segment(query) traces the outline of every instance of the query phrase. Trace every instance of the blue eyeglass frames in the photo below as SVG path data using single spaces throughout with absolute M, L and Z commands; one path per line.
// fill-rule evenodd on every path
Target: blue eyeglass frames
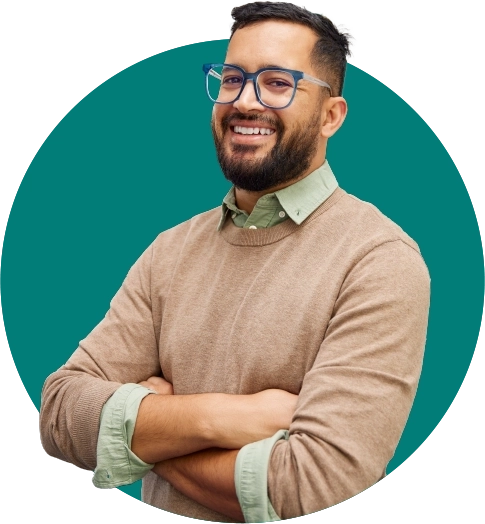
M 329 84 L 300 71 L 276 67 L 268 67 L 260 69 L 253 73 L 248 73 L 238 66 L 218 63 L 220 64 L 204 64 L 203 69 L 205 76 L 206 91 L 209 98 L 212 102 L 220 104 L 231 104 L 238 100 L 248 80 L 252 81 L 258 103 L 270 109 L 284 109 L 291 104 L 295 96 L 298 82 L 303 79 L 329 89 L 331 94 L 331 88 Z

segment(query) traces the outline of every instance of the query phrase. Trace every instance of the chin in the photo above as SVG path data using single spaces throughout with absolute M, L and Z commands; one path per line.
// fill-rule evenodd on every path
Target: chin
M 250 157 L 255 160 L 261 160 L 265 158 L 270 152 L 272 148 L 269 148 L 256 145 L 252 145 L 232 144 L 225 148 L 225 154 L 229 157 L 238 157 L 245 156 Z

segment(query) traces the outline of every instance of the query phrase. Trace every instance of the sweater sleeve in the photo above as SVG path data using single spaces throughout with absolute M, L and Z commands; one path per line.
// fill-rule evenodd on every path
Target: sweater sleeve
M 122 384 L 136 383 L 161 373 L 151 307 L 151 269 L 152 247 L 149 247 L 130 270 L 121 287 L 111 302 L 109 310 L 105 317 L 83 341 L 65 365 L 48 377 L 43 387 L 40 420 L 41 441 L 47 453 L 85 469 L 95 470 L 97 445 L 101 412 L 104 404 Z
M 420 254 L 402 241 L 398 240 L 385 243 L 373 249 L 350 270 L 343 283 L 320 350 L 310 371 L 305 375 L 296 410 L 289 431 L 289 439 L 277 441 L 268 457 L 268 496 L 276 514 L 283 519 L 305 515 L 339 503 L 365 490 L 383 477 L 387 465 L 394 453 L 410 412 L 421 370 L 426 334 L 429 303 L 429 274 Z

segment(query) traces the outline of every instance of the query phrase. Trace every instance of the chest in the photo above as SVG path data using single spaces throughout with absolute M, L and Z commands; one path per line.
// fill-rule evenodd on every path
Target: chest
M 176 394 L 212 392 L 248 394 L 270 388 L 280 388 L 295 393 L 299 392 L 304 376 L 311 367 L 323 340 L 341 282 L 341 275 L 336 273 L 331 258 L 318 254 L 302 257 L 300 249 L 282 245 L 276 249 L 231 249 L 217 253 L 195 253 L 188 249 L 175 269 L 169 286 L 159 298 L 162 310 L 159 331 L 159 350 L 161 367 L 165 377 L 173 383 Z

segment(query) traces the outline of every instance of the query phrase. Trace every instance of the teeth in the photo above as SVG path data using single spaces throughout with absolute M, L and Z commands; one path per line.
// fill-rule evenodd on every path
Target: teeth
M 235 126 L 234 129 L 235 132 L 241 134 L 253 134 L 270 135 L 274 133 L 274 130 L 272 130 L 268 128 L 260 128 L 254 127 L 256 128 L 240 126 Z

